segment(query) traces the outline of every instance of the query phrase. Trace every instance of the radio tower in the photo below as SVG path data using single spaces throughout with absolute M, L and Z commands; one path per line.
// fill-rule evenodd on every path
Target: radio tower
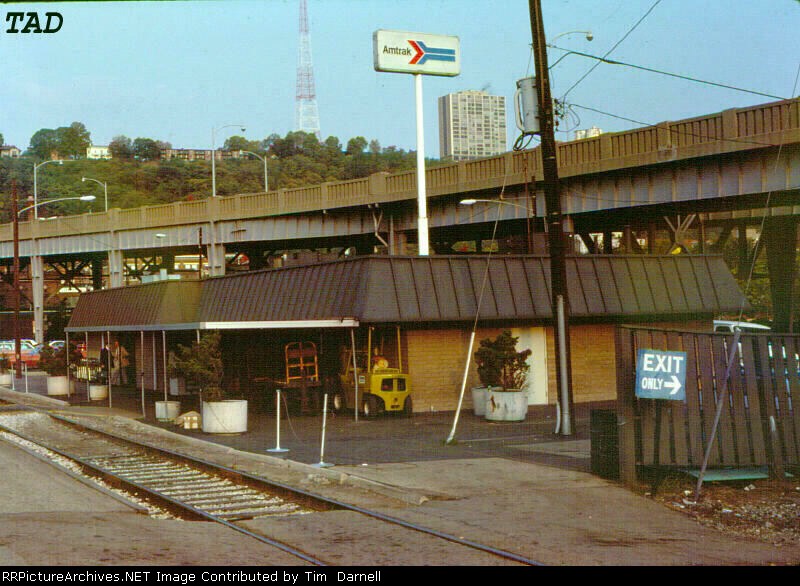
M 296 92 L 296 126 L 298 130 L 313 134 L 320 140 L 320 131 L 319 116 L 316 99 L 308 18 L 307 0 L 300 0 L 300 37 L 298 61 Z

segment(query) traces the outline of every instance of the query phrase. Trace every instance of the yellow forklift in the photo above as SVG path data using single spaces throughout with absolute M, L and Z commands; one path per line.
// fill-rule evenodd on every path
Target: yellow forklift
M 368 331 L 367 348 L 362 350 L 354 350 L 355 342 L 351 348 L 343 348 L 341 354 L 341 367 L 336 390 L 333 397 L 333 409 L 338 412 L 347 409 L 353 409 L 359 404 L 359 412 L 369 419 L 385 412 L 396 413 L 411 417 L 413 408 L 409 375 L 402 372 L 402 364 L 399 327 L 397 328 L 396 355 L 396 367 L 391 367 L 383 352 L 384 340 L 381 336 L 380 344 L 373 346 L 373 328 L 369 327 Z

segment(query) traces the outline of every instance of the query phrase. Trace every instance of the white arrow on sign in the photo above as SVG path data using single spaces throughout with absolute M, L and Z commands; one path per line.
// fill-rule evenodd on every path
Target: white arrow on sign
M 672 382 L 664 382 L 664 387 L 674 389 L 670 392 L 671 396 L 677 394 L 682 387 L 680 381 L 676 375 L 672 375 Z

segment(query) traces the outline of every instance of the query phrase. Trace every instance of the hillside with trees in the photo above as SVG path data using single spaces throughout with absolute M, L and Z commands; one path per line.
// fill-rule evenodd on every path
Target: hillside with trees
M 161 151 L 173 147 L 169 143 L 152 138 L 115 136 L 108 146 L 113 158 L 109 160 L 90 160 L 86 158 L 86 148 L 91 145 L 91 134 L 81 122 L 74 122 L 70 126 L 38 130 L 21 158 L 0 158 L 0 222 L 10 222 L 11 183 L 15 178 L 20 208 L 34 192 L 34 166 L 57 158 L 64 162 L 38 166 L 37 189 L 39 200 L 78 196 L 91 194 L 98 198 L 90 204 L 74 201 L 62 202 L 40 208 L 40 216 L 102 211 L 104 207 L 103 187 L 94 182 L 81 182 L 84 176 L 107 184 L 109 207 L 128 208 L 206 198 L 212 192 L 211 161 L 161 160 Z M 291 131 L 283 137 L 273 134 L 262 140 L 249 140 L 242 136 L 231 136 L 219 150 L 243 151 L 241 158 L 216 161 L 217 194 L 222 196 L 264 191 L 264 162 L 257 157 L 267 158 L 269 189 L 291 188 L 363 177 L 380 171 L 393 172 L 416 168 L 416 153 L 392 146 L 384 148 L 376 140 L 368 141 L 363 137 L 350 138 L 344 146 L 337 137 L 331 136 L 321 142 L 312 134 Z M 434 167 L 439 161 L 429 160 L 427 164 Z

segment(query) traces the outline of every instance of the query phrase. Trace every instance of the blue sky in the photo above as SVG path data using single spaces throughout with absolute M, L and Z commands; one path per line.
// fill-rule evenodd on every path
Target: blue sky
M 178 148 L 210 148 L 212 129 L 235 123 L 246 127 L 245 137 L 255 140 L 294 130 L 299 0 L 191 0 L 168 2 L 52 2 L 0 4 L 0 130 L 7 142 L 26 149 L 34 132 L 80 121 L 88 127 L 94 144 L 106 144 L 116 135 L 166 140 Z M 373 71 L 371 34 L 379 28 L 459 36 L 463 72 L 455 78 L 424 77 L 425 153 L 438 157 L 437 97 L 455 91 L 480 88 L 508 98 L 509 149 L 517 135 L 511 104 L 517 79 L 533 74 L 528 0 L 308 0 L 316 90 L 322 136 L 336 135 L 344 144 L 355 135 L 408 150 L 416 150 L 413 76 Z M 567 31 L 591 30 L 595 39 L 589 43 L 581 33 L 561 36 L 555 43 L 563 48 L 602 56 L 625 37 L 608 58 L 782 97 L 798 95 L 796 83 L 800 58 L 800 2 L 792 0 L 543 0 L 545 31 L 550 40 Z M 587 107 L 648 124 L 767 102 L 772 98 L 685 81 L 625 67 L 601 64 L 565 96 L 575 115 L 562 123 L 556 140 L 571 140 L 574 129 L 597 126 L 607 132 L 635 128 L 637 124 L 581 108 Z M 63 17 L 62 29 L 54 34 L 8 34 L 8 11 L 60 12 Z M 572 54 L 551 70 L 554 97 L 559 98 L 597 62 Z M 231 128 L 217 132 L 218 145 L 235 130 Z M 551 48 L 548 60 L 554 62 L 564 53 Z

